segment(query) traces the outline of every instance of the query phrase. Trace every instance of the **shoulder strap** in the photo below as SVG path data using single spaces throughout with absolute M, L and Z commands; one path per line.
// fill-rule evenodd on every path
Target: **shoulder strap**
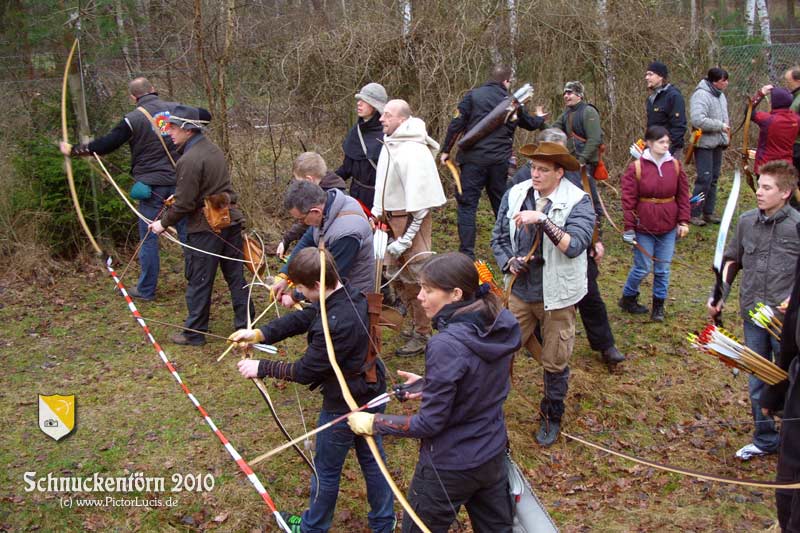
M 157 136 L 162 145 L 163 148 L 174 169 L 177 166 L 162 136 L 159 132 L 160 129 L 155 122 L 153 116 L 142 106 L 135 108 L 142 113 L 148 119 L 154 130 L 154 132 Z
M 343 210 L 338 213 L 336 217 L 337 219 L 344 216 L 359 216 L 363 218 L 365 218 L 365 214 L 362 209 L 358 211 L 352 210 Z
M 677 159 L 673 159 L 674 168 L 675 168 L 676 175 L 680 174 L 681 170 L 681 168 L 680 161 Z
M 642 171 L 641 166 L 641 160 L 637 158 L 634 162 L 635 173 L 635 177 L 637 181 L 641 180 Z
M 575 133 L 573 123 L 573 116 L 575 112 L 573 111 L 568 114 L 568 123 L 569 135 L 581 142 L 586 142 L 587 138 L 581 136 Z M 586 106 L 581 111 L 582 114 L 585 112 Z M 581 117 L 581 123 L 583 123 L 583 115 Z
M 377 170 L 377 166 L 370 158 L 364 141 L 362 133 L 360 127 L 357 120 L 355 127 L 356 127 L 359 139 L 363 152 L 373 169 Z

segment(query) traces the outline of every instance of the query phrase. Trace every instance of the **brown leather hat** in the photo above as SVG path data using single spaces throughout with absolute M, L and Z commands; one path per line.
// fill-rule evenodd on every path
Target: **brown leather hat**
M 552 162 L 567 170 L 573 171 L 581 169 L 579 161 L 572 156 L 565 147 L 559 144 L 550 142 L 540 142 L 538 145 L 534 144 L 527 144 L 520 148 L 519 153 L 533 160 L 540 160 Z
M 519 152 L 522 156 L 529 157 L 535 152 L 538 146 L 536 143 L 530 143 L 522 146 L 519 150 Z

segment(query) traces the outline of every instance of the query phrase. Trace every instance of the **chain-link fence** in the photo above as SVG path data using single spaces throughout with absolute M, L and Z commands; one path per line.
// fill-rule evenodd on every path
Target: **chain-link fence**
M 753 96 L 759 88 L 767 84 L 782 85 L 784 72 L 790 67 L 800 64 L 800 30 L 777 30 L 772 33 L 772 44 L 765 44 L 760 36 L 748 37 L 744 30 L 725 30 L 719 33 L 719 42 L 723 43 L 718 50 L 718 64 L 729 72 L 730 84 L 727 92 L 731 122 L 735 125 L 740 123 L 744 115 L 747 96 Z
M 750 36 L 743 29 L 719 31 L 717 42 L 721 44 L 717 50 L 717 64 L 728 71 L 730 83 L 726 92 L 731 126 L 740 131 L 746 113 L 748 97 L 752 97 L 761 87 L 767 84 L 782 86 L 784 73 L 791 67 L 800 64 L 800 30 L 781 29 L 772 31 L 771 44 L 767 44 L 760 35 Z M 749 147 L 754 147 L 760 130 L 753 126 L 749 131 Z M 738 134 L 732 142 L 735 146 L 742 147 L 742 139 Z M 761 108 L 766 110 L 766 105 L 762 103 Z

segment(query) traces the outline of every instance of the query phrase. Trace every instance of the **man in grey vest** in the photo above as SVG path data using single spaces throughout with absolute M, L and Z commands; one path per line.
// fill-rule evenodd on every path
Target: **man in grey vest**
M 349 285 L 365 294 L 375 291 L 375 265 L 372 230 L 363 210 L 358 202 L 338 189 L 323 191 L 319 185 L 303 180 L 294 180 L 285 194 L 284 207 L 295 220 L 308 225 L 308 229 L 298 242 L 293 251 L 292 256 L 304 248 L 311 246 L 318 246 L 321 238 L 333 257 L 339 277 L 347 280 Z M 279 280 L 272 286 L 276 296 L 284 306 L 290 307 L 296 303 L 296 298 L 289 289 L 288 262 L 278 274 Z
M 112 152 L 128 141 L 131 153 L 131 174 L 136 182 L 130 195 L 139 202 L 138 209 L 147 218 L 153 220 L 158 219 L 162 212 L 164 201 L 174 194 L 176 185 L 175 162 L 178 157 L 177 149 L 165 131 L 165 126 L 178 103 L 161 101 L 153 85 L 145 77 L 138 77 L 129 82 L 129 99 L 136 109 L 126 115 L 109 133 L 86 144 L 71 146 L 61 142 L 61 152 L 69 156 L 81 156 L 104 155 Z M 140 240 L 144 240 L 139 251 L 141 270 L 137 286 L 127 291 L 132 297 L 148 301 L 155 300 L 160 264 L 158 238 L 148 231 L 148 224 L 139 219 L 138 226 Z M 186 222 L 181 220 L 176 226 L 181 242 L 186 242 Z
M 497 262 L 511 285 L 508 306 L 520 324 L 523 344 L 541 361 L 544 369 L 544 394 L 540 404 L 541 420 L 536 439 L 541 446 L 551 446 L 559 435 L 569 377 L 568 360 L 573 350 L 575 337 L 576 305 L 587 293 L 587 249 L 591 244 L 595 215 L 589 195 L 563 178 L 566 170 L 578 170 L 581 166 L 562 145 L 542 141 L 531 155 L 531 178 L 514 186 L 503 195 L 492 237 L 492 249 Z M 542 344 L 536 339 L 533 331 L 541 324 Z

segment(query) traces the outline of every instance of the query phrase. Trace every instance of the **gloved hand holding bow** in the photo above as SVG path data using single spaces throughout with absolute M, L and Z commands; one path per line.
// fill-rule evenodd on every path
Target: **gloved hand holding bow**
M 633 245 L 635 244 L 636 237 L 635 232 L 634 230 L 628 230 L 623 233 L 623 240 L 626 244 Z
M 373 435 L 374 414 L 365 412 L 358 412 L 351 414 L 348 418 L 348 425 L 353 432 L 358 435 Z

